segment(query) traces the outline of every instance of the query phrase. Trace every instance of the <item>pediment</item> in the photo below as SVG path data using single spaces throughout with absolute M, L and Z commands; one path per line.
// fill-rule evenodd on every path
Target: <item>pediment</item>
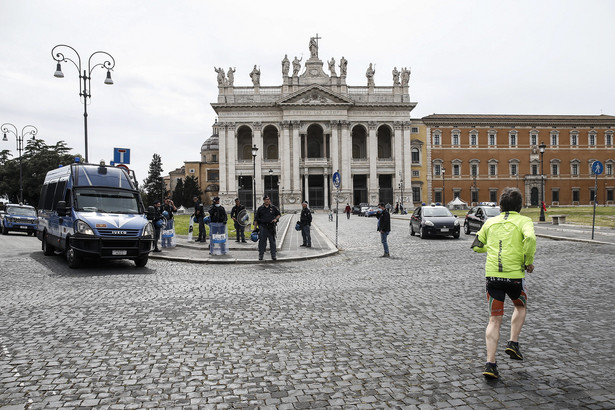
M 317 85 L 311 85 L 286 96 L 285 96 L 276 103 L 282 105 L 351 105 L 355 103 L 352 100 L 345 96 L 331 91 L 324 87 Z

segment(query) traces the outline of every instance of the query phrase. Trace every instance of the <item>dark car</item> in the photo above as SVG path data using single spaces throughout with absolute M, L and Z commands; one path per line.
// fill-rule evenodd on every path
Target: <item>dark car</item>
M 362 207 L 368 205 L 365 203 L 361 203 L 359 204 L 354 206 L 352 210 L 352 214 L 355 215 L 361 215 L 361 209 Z
M 485 204 L 473 207 L 468 212 L 465 217 L 464 226 L 464 233 L 468 235 L 474 232 L 479 231 L 487 219 L 494 217 L 500 214 L 500 208 L 493 203 Z
M 424 239 L 430 236 L 452 236 L 459 239 L 460 233 L 460 225 L 457 217 L 450 212 L 446 207 L 442 206 L 431 205 L 416 208 L 411 216 L 410 225 L 410 234 L 414 236 L 417 232 L 421 238 Z

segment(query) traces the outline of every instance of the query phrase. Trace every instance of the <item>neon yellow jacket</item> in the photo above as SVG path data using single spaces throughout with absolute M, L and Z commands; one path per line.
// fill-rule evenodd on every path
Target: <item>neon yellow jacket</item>
M 536 247 L 536 239 L 533 222 L 529 217 L 523 216 L 516 212 L 507 212 L 487 220 L 483 226 L 476 235 L 476 239 L 471 248 L 476 252 L 487 253 L 485 268 L 486 276 L 516 279 L 525 277 L 525 266 L 533 264 Z

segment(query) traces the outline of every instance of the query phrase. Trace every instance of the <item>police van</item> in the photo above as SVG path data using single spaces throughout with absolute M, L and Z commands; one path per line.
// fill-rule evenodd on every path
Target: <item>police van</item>
M 48 172 L 42 186 L 38 211 L 37 237 L 42 241 L 42 248 L 44 255 L 49 256 L 59 251 L 65 254 L 69 267 L 74 268 L 79 267 L 84 258 L 116 259 L 132 259 L 138 267 L 146 266 L 154 237 L 154 230 L 152 224 L 147 218 L 134 175 L 123 169 L 111 166 L 75 163 Z

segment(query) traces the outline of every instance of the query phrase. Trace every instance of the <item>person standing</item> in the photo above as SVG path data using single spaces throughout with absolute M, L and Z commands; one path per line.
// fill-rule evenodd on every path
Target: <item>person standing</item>
M 198 224 L 199 232 L 198 237 L 194 242 L 206 242 L 206 236 L 207 238 L 206 230 L 204 222 L 204 208 L 198 196 L 193 197 L 195 211 L 194 216 Z
M 241 205 L 239 198 L 235 198 L 235 206 L 232 208 L 230 216 L 234 222 L 234 226 L 236 231 L 236 242 L 246 243 L 245 236 L 245 226 L 238 220 L 238 216 L 241 211 L 245 210 L 245 206 Z
M 510 339 L 505 350 L 511 359 L 523 360 L 518 341 L 519 336 L 526 317 L 527 293 L 525 282 L 525 272 L 532 273 L 534 269 L 534 257 L 536 249 L 536 238 L 532 219 L 519 215 L 523 202 L 521 191 L 516 188 L 506 187 L 500 197 L 501 215 L 488 219 L 476 235 L 472 248 L 477 253 L 487 253 L 485 266 L 486 278 L 486 292 L 490 310 L 490 317 L 485 334 L 487 358 L 483 373 L 486 378 L 495 379 L 499 377 L 496 359 L 496 352 L 504 310 L 504 301 L 507 294 L 515 308 L 511 320 Z
M 227 216 L 226 212 L 224 208 L 220 203 L 220 198 L 217 196 L 213 198 L 213 203 L 209 210 L 210 222 L 215 223 L 220 223 L 227 224 Z
M 161 209 L 161 201 L 157 199 L 158 200 L 154 200 L 153 207 L 154 205 L 154 217 L 152 221 L 154 226 L 154 248 L 153 252 L 161 252 L 158 246 L 158 240 L 160 239 L 161 233 L 162 224 L 164 220 Z
M 388 235 L 389 235 L 391 229 L 390 226 L 390 214 L 388 210 L 383 203 L 379 203 L 378 208 L 379 206 L 380 212 L 376 215 L 378 219 L 377 225 L 377 229 L 380 233 L 382 245 L 383 245 L 384 253 L 381 257 L 389 257 Z
M 170 197 L 166 197 L 162 206 L 162 211 L 167 220 L 165 231 L 173 231 L 174 235 L 174 218 L 173 214 L 177 211 L 177 209 L 174 204 Z M 167 237 L 163 234 L 162 236 L 161 245 L 164 248 L 173 246 L 173 235 Z
M 275 227 L 281 216 L 280 211 L 271 202 L 269 196 L 265 195 L 263 199 L 263 204 L 258 208 L 254 217 L 254 223 L 255 229 L 259 228 L 259 243 L 258 248 L 259 256 L 259 260 L 263 260 L 268 240 L 269 243 L 272 260 L 277 260 L 276 254 L 277 254 L 275 233 Z
M 345 208 L 345 212 L 347 216 L 347 219 L 350 219 L 351 212 L 352 210 L 349 204 L 348 202 Z
M 302 205 L 302 210 L 300 216 L 300 222 L 303 241 L 302 247 L 311 248 L 311 234 L 310 230 L 312 220 L 312 216 L 311 211 L 308 207 L 308 202 L 303 200 Z
M 214 253 L 215 243 L 220 243 L 220 250 L 221 254 L 226 254 L 227 245 L 226 234 L 226 226 L 221 227 L 213 224 L 227 224 L 227 215 L 225 209 L 220 203 L 220 198 L 216 195 L 213 199 L 213 205 L 209 208 L 210 226 L 210 254 Z M 224 233 L 224 241 L 220 241 L 218 236 L 213 235 L 220 235 Z

